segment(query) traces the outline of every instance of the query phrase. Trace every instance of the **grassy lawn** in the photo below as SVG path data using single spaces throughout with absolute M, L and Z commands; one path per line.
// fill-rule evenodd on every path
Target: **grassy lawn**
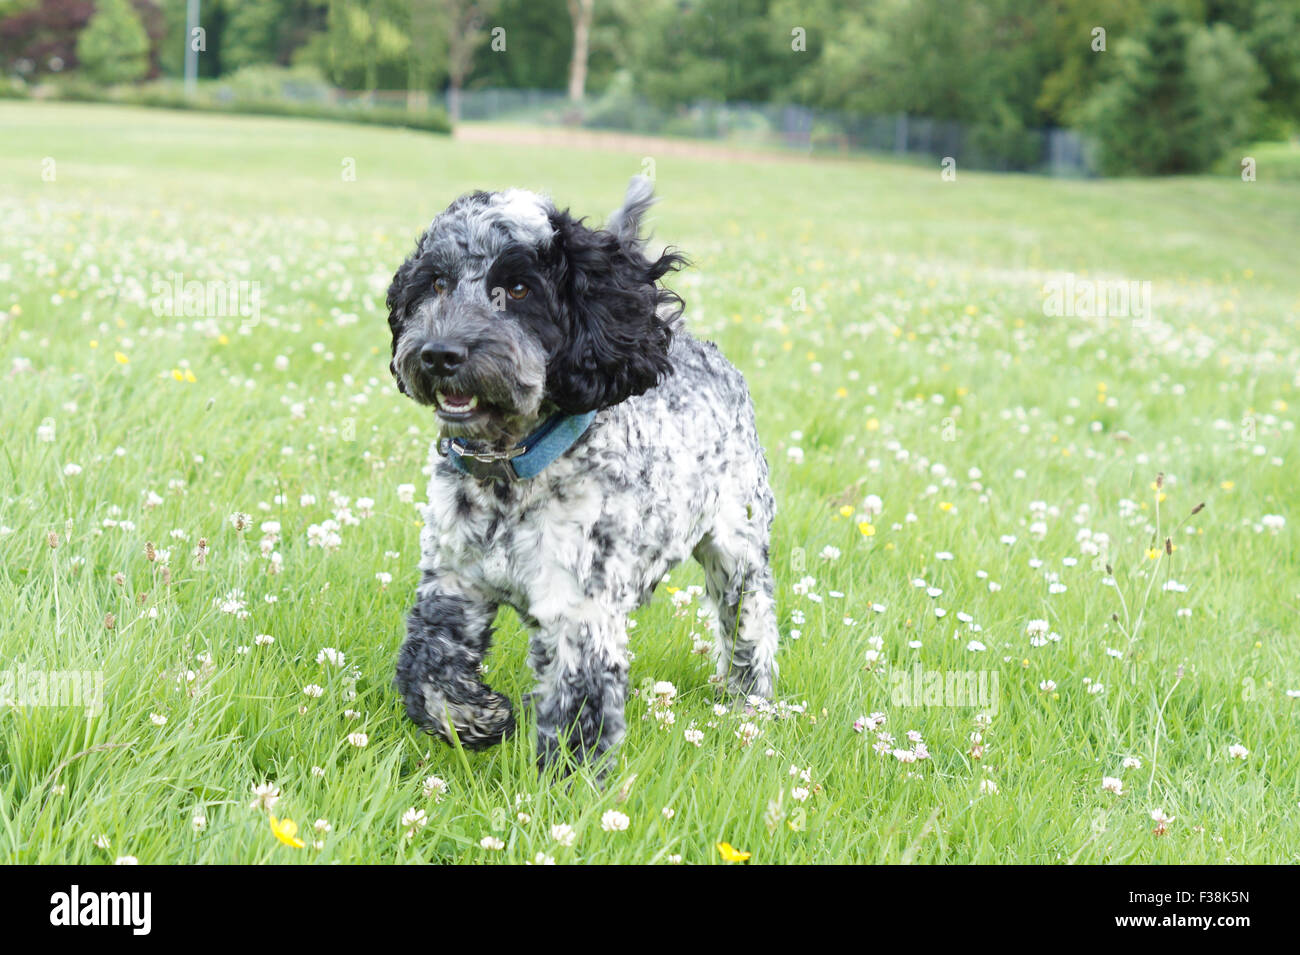
M 1300 862 L 1300 582 L 1295 485 L 1300 344 L 1300 185 L 1238 177 L 1095 183 L 986 175 L 859 161 L 734 162 L 476 144 L 395 129 L 105 107 L 0 103 L 0 375 L 4 426 L 0 442 L 0 669 L 13 674 L 100 673 L 103 708 L 6 705 L 0 683 L 0 860 L 22 862 L 526 862 L 718 863 L 723 841 L 763 862 Z M 498 749 L 465 755 L 421 735 L 406 719 L 389 680 L 414 585 L 431 415 L 397 393 L 389 375 L 384 290 L 419 230 L 451 199 L 470 188 L 531 187 L 599 221 L 650 159 L 658 185 L 654 234 L 693 257 L 676 282 L 696 334 L 715 340 L 750 381 L 779 504 L 774 546 L 783 647 L 779 713 L 715 712 L 693 566 L 680 568 L 636 618 L 628 735 L 609 785 L 538 783 L 530 727 Z M 1072 273 L 1076 282 L 1150 282 L 1150 315 L 1047 315 L 1045 286 Z M 155 314 L 156 282 L 258 282 L 259 316 Z M 504 613 L 487 680 L 517 701 L 529 687 L 525 632 Z M 674 683 L 673 722 L 654 716 L 645 691 L 658 680 Z M 267 817 L 295 821 L 302 849 L 278 841 Z M 337 521 L 338 548 L 314 547 L 310 527 Z M 280 792 L 270 813 L 250 805 L 265 784 Z M 988 692 L 973 700 L 955 692 L 964 680 Z

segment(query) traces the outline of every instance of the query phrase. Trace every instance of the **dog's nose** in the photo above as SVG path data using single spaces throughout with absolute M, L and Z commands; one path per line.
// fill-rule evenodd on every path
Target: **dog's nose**
M 435 374 L 445 376 L 452 374 L 458 366 L 462 364 L 467 357 L 467 349 L 463 346 L 441 341 L 435 341 L 424 344 L 420 353 L 421 361 L 426 368 Z

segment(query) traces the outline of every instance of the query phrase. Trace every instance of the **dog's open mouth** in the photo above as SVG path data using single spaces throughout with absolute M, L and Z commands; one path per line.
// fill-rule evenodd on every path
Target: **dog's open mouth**
M 454 421 L 465 421 L 475 416 L 480 411 L 479 398 L 475 395 L 452 393 L 439 390 L 434 393 L 438 415 L 445 420 Z

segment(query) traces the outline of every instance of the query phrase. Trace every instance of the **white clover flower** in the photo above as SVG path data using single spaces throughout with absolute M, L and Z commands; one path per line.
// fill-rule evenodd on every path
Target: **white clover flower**
M 1245 760 L 1249 754 L 1249 750 L 1244 746 L 1240 744 L 1234 744 L 1229 747 L 1228 751 L 1231 758 Z
M 341 668 L 345 665 L 345 655 L 336 649 L 331 647 L 325 647 L 319 651 L 316 658 L 316 662 L 323 665 L 327 663 L 333 666 Z
M 553 824 L 550 829 L 551 838 L 561 846 L 567 848 L 573 846 L 576 840 L 577 835 L 574 829 L 569 824 Z
M 250 809 L 271 810 L 280 797 L 280 789 L 272 784 L 266 784 L 253 784 L 251 788 L 255 798 L 250 804 Z
M 483 837 L 480 841 L 481 848 L 490 851 L 499 851 L 503 849 L 505 844 L 501 839 L 495 836 L 489 835 Z
M 1122 782 L 1119 778 L 1113 777 L 1103 777 L 1101 788 L 1104 791 L 1110 792 L 1116 795 L 1123 795 Z
M 629 828 L 630 821 L 629 817 L 625 814 L 617 810 L 609 810 L 602 815 L 601 820 L 601 828 L 605 831 L 609 832 L 618 831 L 625 831 Z

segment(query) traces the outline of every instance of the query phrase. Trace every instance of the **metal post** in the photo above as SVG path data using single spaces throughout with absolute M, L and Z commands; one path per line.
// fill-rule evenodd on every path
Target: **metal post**
M 200 0 L 187 0 L 187 23 L 185 37 L 184 89 L 186 97 L 193 97 L 196 89 L 198 58 L 198 52 L 195 48 L 195 31 L 199 28 Z

